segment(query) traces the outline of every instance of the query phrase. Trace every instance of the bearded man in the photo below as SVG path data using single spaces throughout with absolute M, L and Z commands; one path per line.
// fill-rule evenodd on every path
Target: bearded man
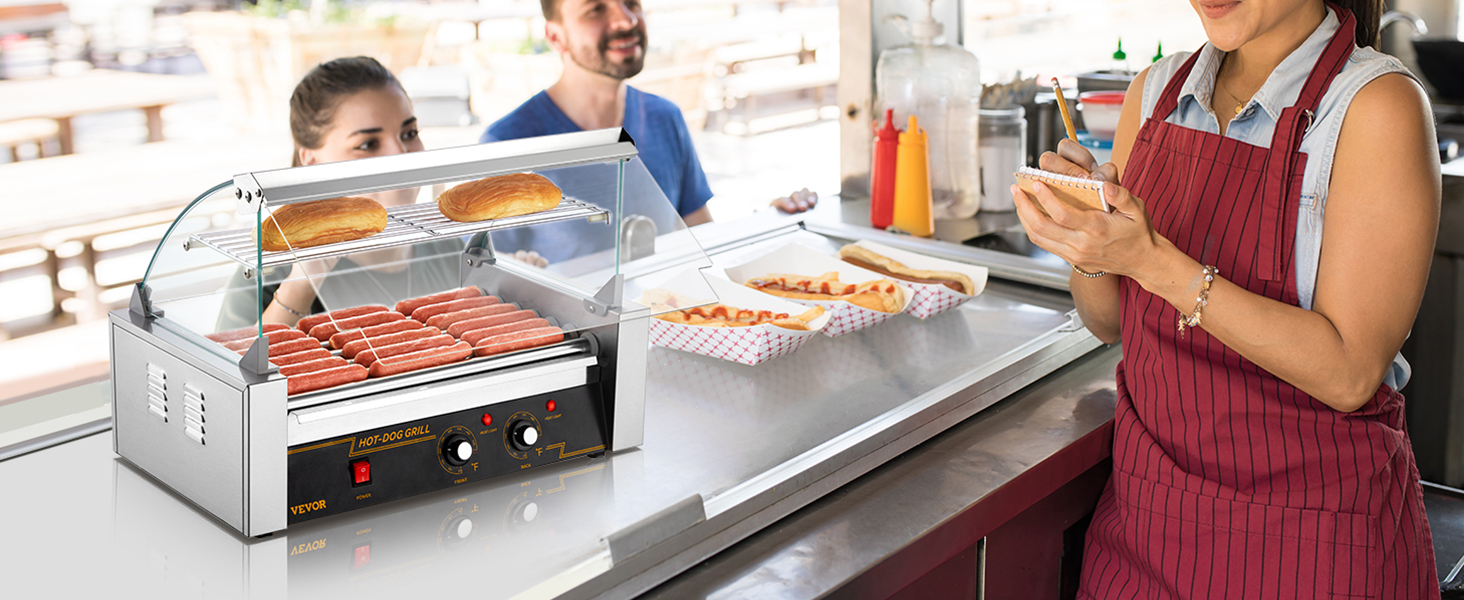
M 615 127 L 624 128 L 636 142 L 639 158 L 688 227 L 712 220 L 706 205 L 712 194 L 679 108 L 669 100 L 631 88 L 624 82 L 642 71 L 646 54 L 647 34 L 641 0 L 541 0 L 547 42 L 561 57 L 564 69 L 558 81 L 488 127 L 480 141 L 488 142 Z M 801 212 L 813 207 L 818 196 L 805 189 L 773 202 L 782 212 Z

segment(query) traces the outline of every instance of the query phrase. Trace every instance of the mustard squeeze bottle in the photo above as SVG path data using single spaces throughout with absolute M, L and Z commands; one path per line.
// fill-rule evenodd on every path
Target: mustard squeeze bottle
M 920 238 L 933 236 L 932 196 L 928 165 L 927 134 L 918 124 L 916 116 L 910 115 L 906 130 L 900 133 L 896 164 L 894 211 L 893 227 Z

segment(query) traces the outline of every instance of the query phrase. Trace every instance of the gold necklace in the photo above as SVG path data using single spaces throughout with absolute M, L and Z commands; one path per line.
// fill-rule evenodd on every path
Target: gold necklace
M 1218 71 L 1217 72 L 1216 81 L 1224 92 L 1237 102 L 1234 113 L 1237 117 L 1241 113 L 1249 99 L 1243 101 L 1225 86 Z

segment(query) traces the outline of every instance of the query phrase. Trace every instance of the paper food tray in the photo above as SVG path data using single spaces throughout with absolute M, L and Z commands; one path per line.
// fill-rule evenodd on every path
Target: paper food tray
M 673 323 L 655 318 L 650 319 L 650 341 L 656 345 L 753 366 L 798 350 L 830 322 L 831 315 L 826 312 L 810 323 L 810 331 L 792 330 L 770 324 L 742 327 L 714 327 Z M 796 316 L 809 310 L 806 306 L 762 293 L 713 275 L 704 277 L 702 271 L 690 270 L 666 282 L 658 287 L 692 298 L 703 299 L 708 286 L 716 294 L 720 303 L 743 309 L 772 311 Z
M 829 272 L 837 272 L 840 281 L 855 284 L 887 278 L 879 274 L 842 261 L 797 243 L 789 244 L 744 264 L 725 269 L 729 278 L 739 284 L 754 278 L 772 274 L 795 274 L 813 277 Z M 842 301 L 818 301 L 795 299 L 785 300 L 809 306 L 823 306 L 831 316 L 830 324 L 821 331 L 832 338 L 877 325 L 908 309 L 913 297 L 913 291 L 901 282 L 895 283 L 904 290 L 905 305 L 895 312 L 887 313 L 873 310 Z M 770 294 L 761 294 L 781 299 Z
M 913 291 L 913 297 L 906 312 L 922 320 L 957 307 L 984 291 L 988 275 L 988 268 L 931 257 L 865 240 L 861 240 L 853 244 L 867 249 L 901 263 L 910 268 L 921 270 L 957 272 L 968 276 L 973 281 L 974 293 L 970 295 L 956 292 L 943 285 L 901 282 Z

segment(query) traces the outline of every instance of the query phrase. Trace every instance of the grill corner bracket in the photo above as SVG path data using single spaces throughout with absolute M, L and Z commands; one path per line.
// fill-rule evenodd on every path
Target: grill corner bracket
M 605 284 L 593 297 L 584 300 L 586 310 L 592 314 L 599 316 L 603 316 L 621 307 L 624 288 L 624 274 L 617 273 L 614 277 Z
M 269 375 L 277 369 L 269 363 L 268 337 L 257 337 L 249 349 L 240 360 L 240 367 L 247 372 L 263 376 Z

